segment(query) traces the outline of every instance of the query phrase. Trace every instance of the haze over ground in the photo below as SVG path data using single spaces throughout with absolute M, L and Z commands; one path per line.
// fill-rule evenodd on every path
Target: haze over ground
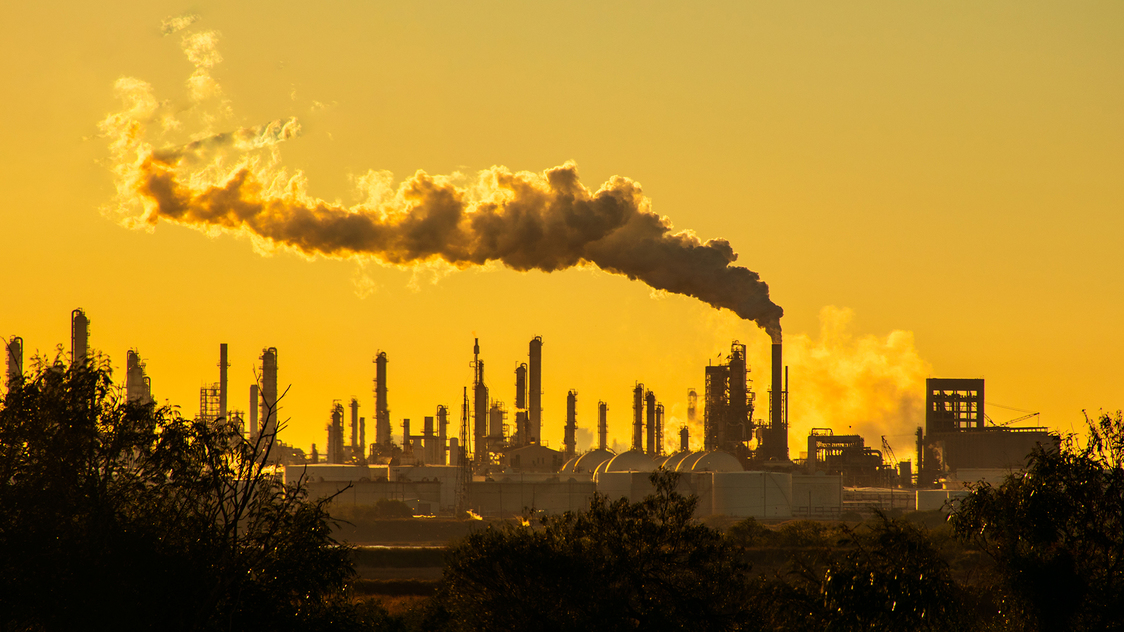
M 458 405 L 475 335 L 479 337 L 493 396 L 511 403 L 513 374 L 533 335 L 544 336 L 544 436 L 560 445 L 566 390 L 579 392 L 579 426 L 592 428 L 597 399 L 610 402 L 610 436 L 626 444 L 632 382 L 642 380 L 667 405 L 672 429 L 685 414 L 685 388 L 703 389 L 702 367 L 736 339 L 746 342 L 764 417 L 768 337 L 753 324 L 685 297 L 659 294 L 621 277 L 588 270 L 519 273 L 497 267 L 454 272 L 255 253 L 247 240 L 160 223 L 153 232 L 125 229 L 101 210 L 114 202 L 110 155 L 97 123 L 123 108 L 113 89 L 121 76 L 145 80 L 181 122 L 166 143 L 296 117 L 303 132 L 280 147 L 284 167 L 305 172 L 310 195 L 349 206 L 363 199 L 356 182 L 371 170 L 388 170 L 398 182 L 416 173 L 463 174 L 462 184 L 494 165 L 537 173 L 573 159 L 583 183 L 594 190 L 616 174 L 639 182 L 654 211 L 705 239 L 725 238 L 783 308 L 795 455 L 809 426 L 861 429 L 871 445 L 887 433 L 902 457 L 919 416 L 924 376 L 985 377 L 988 401 L 1041 412 L 1044 424 L 1067 431 L 1085 409 L 1122 407 L 1124 295 L 1118 251 L 1124 231 L 1124 123 L 1118 113 L 1124 92 L 1124 8 L 1114 3 L 946 3 L 932 6 L 714 3 L 705 7 L 636 3 L 382 5 L 118 3 L 112 11 L 77 3 L 14 6 L 0 27 L 0 68 L 10 87 L 2 101 L 0 264 L 7 270 L 0 336 L 22 335 L 29 353 L 67 341 L 69 310 L 82 306 L 93 321 L 91 343 L 123 367 L 126 348 L 140 349 L 157 395 L 194 413 L 201 383 L 217 380 L 217 344 L 230 343 L 232 407 L 243 408 L 260 348 L 278 346 L 281 384 L 292 384 L 282 416 L 294 419 L 285 440 L 302 447 L 321 442 L 331 400 L 357 395 L 371 417 L 372 358 L 379 348 L 389 353 L 391 419 L 431 416 L 436 404 Z M 193 108 L 187 80 L 198 67 L 184 53 L 184 37 L 213 31 L 220 60 L 207 68 L 220 89 L 206 108 Z M 168 17 L 199 16 L 169 35 L 160 30 Z M 998 422 L 1021 414 L 989 408 Z

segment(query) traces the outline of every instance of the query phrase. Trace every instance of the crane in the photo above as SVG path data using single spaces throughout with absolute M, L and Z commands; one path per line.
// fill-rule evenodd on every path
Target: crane
M 898 468 L 898 461 L 884 434 L 881 438 L 883 452 L 892 468 L 896 471 Z
M 985 414 L 985 417 L 990 424 L 997 427 L 1005 427 L 1018 422 L 1034 417 L 1038 417 L 1041 413 L 1037 412 L 1032 412 L 1002 423 L 995 423 L 989 416 Z

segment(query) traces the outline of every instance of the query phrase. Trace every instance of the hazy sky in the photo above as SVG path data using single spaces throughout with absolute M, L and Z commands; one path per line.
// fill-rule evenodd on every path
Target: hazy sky
M 1081 411 L 1124 407 L 1124 262 L 1124 5 L 1117 2 L 730 2 L 724 3 L 592 2 L 539 3 L 207 2 L 23 3 L 7 7 L 1 24 L 0 265 L 6 270 L 0 336 L 22 335 L 30 355 L 69 341 L 69 310 L 82 306 L 91 320 L 91 344 L 123 367 L 126 350 L 135 346 L 147 361 L 155 395 L 195 414 L 201 384 L 217 380 L 218 344 L 230 343 L 232 406 L 244 409 L 260 349 L 278 347 L 287 442 L 322 445 L 332 400 L 357 396 L 370 419 L 375 352 L 388 352 L 391 418 L 420 421 L 442 403 L 457 411 L 477 335 L 493 395 L 512 406 L 514 370 L 534 335 L 544 336 L 544 438 L 560 447 L 567 389 L 579 390 L 579 427 L 592 428 L 598 399 L 610 403 L 610 437 L 627 442 L 633 382 L 650 386 L 679 426 L 689 386 L 703 391 L 703 367 L 737 339 L 748 344 L 763 418 L 766 413 L 768 336 L 753 324 L 691 298 L 654 292 L 641 282 L 585 268 L 551 273 L 384 265 L 374 259 L 309 258 L 281 249 L 263 256 L 248 237 L 160 222 L 151 230 L 122 226 L 106 119 L 131 107 L 120 99 L 122 77 L 146 82 L 157 108 L 131 114 L 146 122 L 146 142 L 158 149 L 295 117 L 301 133 L 258 154 L 262 171 L 303 175 L 304 195 L 349 208 L 368 200 L 360 185 L 371 171 L 394 173 L 394 185 L 421 170 L 467 188 L 491 166 L 538 173 L 573 160 L 584 185 L 594 192 L 615 175 L 638 182 L 654 211 L 703 240 L 725 238 L 782 307 L 791 385 L 791 453 L 797 457 L 810 426 L 860 430 L 874 446 L 885 433 L 901 457 L 912 454 L 910 431 L 920 420 L 924 377 L 985 377 L 989 402 L 1042 413 L 1042 423 L 1067 431 L 1081 422 Z M 203 158 L 206 176 L 221 184 L 240 156 L 231 150 Z M 990 417 L 1003 422 L 1022 413 L 989 406 Z

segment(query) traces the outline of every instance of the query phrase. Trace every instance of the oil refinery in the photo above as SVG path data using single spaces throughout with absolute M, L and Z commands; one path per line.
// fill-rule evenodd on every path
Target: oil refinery
M 899 460 L 885 435 L 874 445 L 858 434 L 837 434 L 831 427 L 813 427 L 796 459 L 791 457 L 789 441 L 789 377 L 779 336 L 772 339 L 769 387 L 762 393 L 754 389 L 745 345 L 734 340 L 722 361 L 699 367 L 704 386 L 701 402 L 696 388 L 682 389 L 688 419 L 669 429 L 665 403 L 675 400 L 635 382 L 631 390 L 630 449 L 616 451 L 608 445 L 609 407 L 603 398 L 597 402 L 597 417 L 586 431 L 598 441 L 585 452 L 578 448 L 579 401 L 588 401 L 573 388 L 564 393 L 543 393 L 543 337 L 534 335 L 528 342 L 526 358 L 507 359 L 513 367 L 511 407 L 488 382 L 480 338 L 471 346 L 472 383 L 461 385 L 461 402 L 436 402 L 419 423 L 400 417 L 396 433 L 388 400 L 391 357 L 377 349 L 372 356 L 373 441 L 369 443 L 360 398 L 325 400 L 325 441 L 306 450 L 285 442 L 284 424 L 279 424 L 279 349 L 266 346 L 256 355 L 255 382 L 249 384 L 245 410 L 230 402 L 229 345 L 218 344 L 217 380 L 201 385 L 196 419 L 211 423 L 226 419 L 238 426 L 249 443 L 273 442 L 269 455 L 289 480 L 303 479 L 313 497 L 336 495 L 335 503 L 363 505 L 386 499 L 405 501 L 418 515 L 447 515 L 469 511 L 481 516 L 517 516 L 529 509 L 550 513 L 582 509 L 595 493 L 639 500 L 651 491 L 648 474 L 660 468 L 680 472 L 680 491 L 699 496 L 698 514 L 773 519 L 803 517 L 828 519 L 880 509 L 935 509 L 964 492 L 964 483 L 997 481 L 1022 467 L 1034 446 L 1056 444 L 1057 437 L 1041 427 L 1012 425 L 1036 416 L 1034 412 L 1005 423 L 994 423 L 985 413 L 984 379 L 929 378 L 925 387 L 925 424 L 916 428 L 912 459 Z M 129 402 L 154 403 L 153 384 L 138 349 L 127 349 L 124 393 Z M 90 320 L 81 308 L 71 313 L 70 361 L 84 367 L 90 356 Z M 565 399 L 565 420 L 557 451 L 543 435 L 543 395 Z M 8 387 L 24 375 L 24 340 L 14 335 L 5 341 Z M 690 432 L 702 412 L 701 450 L 692 451 Z

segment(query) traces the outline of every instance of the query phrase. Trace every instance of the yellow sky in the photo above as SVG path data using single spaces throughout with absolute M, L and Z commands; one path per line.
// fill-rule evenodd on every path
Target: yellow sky
M 282 167 L 305 173 L 309 195 L 347 206 L 362 201 L 355 180 L 373 168 L 405 179 L 417 172 L 474 175 L 495 165 L 537 173 L 572 159 L 589 189 L 618 174 L 639 182 L 654 211 L 705 239 L 727 238 L 743 266 L 758 271 L 783 309 L 791 379 L 793 457 L 813 424 L 889 436 L 900 456 L 908 453 L 924 376 L 984 376 L 989 401 L 1042 413 L 1043 423 L 1067 431 L 1089 410 L 1124 407 L 1124 268 L 1119 253 L 1124 232 L 1124 7 L 1117 2 L 766 3 L 374 3 L 119 3 L 109 10 L 84 3 L 40 3 L 9 7 L 0 26 L 0 130 L 0 265 L 5 271 L 0 336 L 22 335 L 29 350 L 49 351 L 68 338 L 69 311 L 83 306 L 92 321 L 92 343 L 121 365 L 130 346 L 146 357 L 156 396 L 195 413 L 201 383 L 217 380 L 217 346 L 230 343 L 232 404 L 242 408 L 261 347 L 278 346 L 281 382 L 292 385 L 281 416 L 292 418 L 286 441 L 322 444 L 331 400 L 358 396 L 369 417 L 374 353 L 381 348 L 390 356 L 390 403 L 394 424 L 432 414 L 437 404 L 456 406 L 469 379 L 473 335 L 480 337 L 492 393 L 512 405 L 513 373 L 533 335 L 544 336 L 544 437 L 560 446 L 566 390 L 579 391 L 579 426 L 592 427 L 598 399 L 610 402 L 610 436 L 627 442 L 631 385 L 643 380 L 677 418 L 684 415 L 686 388 L 703 388 L 703 366 L 736 339 L 748 343 L 761 401 L 766 400 L 768 337 L 753 325 L 685 297 L 655 294 L 644 284 L 594 270 L 518 273 L 497 266 L 450 273 L 381 266 L 376 261 L 310 260 L 284 251 L 261 257 L 246 237 L 211 235 L 163 221 L 152 232 L 125 228 L 109 213 L 115 193 L 108 139 L 99 137 L 99 122 L 123 107 L 113 88 L 122 76 L 144 80 L 181 126 L 150 141 L 159 146 L 296 116 L 302 132 L 278 148 Z M 222 58 L 207 69 L 219 89 L 196 104 L 187 81 L 197 67 L 184 53 L 185 38 L 212 31 Z M 165 19 L 199 16 L 179 32 L 161 34 Z M 989 407 L 1000 422 L 1020 413 Z

